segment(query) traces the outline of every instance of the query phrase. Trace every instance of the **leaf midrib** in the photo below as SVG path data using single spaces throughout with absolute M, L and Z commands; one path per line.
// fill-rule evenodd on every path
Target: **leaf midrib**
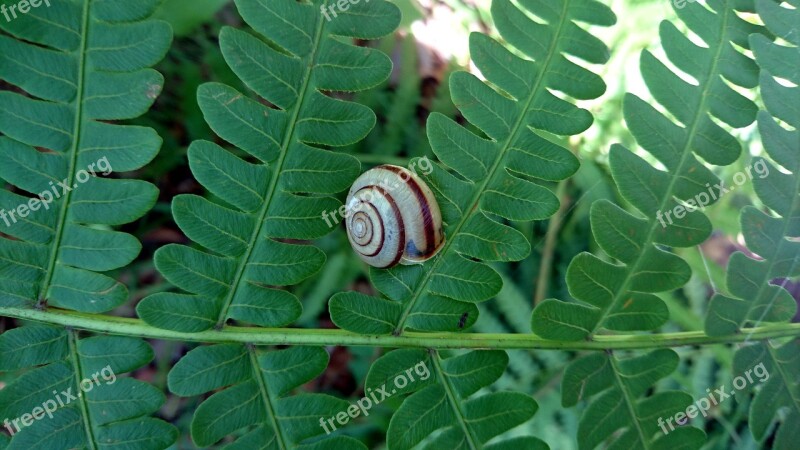
M 676 183 L 681 179 L 683 170 L 693 152 L 691 148 L 696 136 L 701 119 L 707 113 L 706 109 L 707 101 L 716 76 L 721 76 L 717 71 L 725 43 L 729 41 L 727 29 L 730 11 L 728 7 L 730 0 L 723 0 L 724 4 L 720 29 L 720 37 L 715 54 L 707 74 L 706 83 L 701 93 L 701 99 L 695 114 L 684 145 L 682 156 L 675 170 L 671 172 L 672 176 L 666 192 L 657 210 L 662 211 L 673 197 Z M 644 261 L 644 255 L 653 243 L 653 237 L 660 223 L 652 217 L 648 217 L 650 225 L 641 247 L 642 249 L 638 254 L 633 264 L 628 265 L 629 269 L 625 276 L 625 280 L 606 309 L 602 310 L 598 319 L 587 337 L 589 339 L 602 327 L 609 314 L 627 294 L 634 275 L 636 275 L 639 268 Z
M 84 0 L 82 13 L 81 40 L 77 53 L 79 60 L 77 88 L 74 102 L 75 114 L 73 126 L 73 141 L 70 150 L 67 181 L 66 185 L 71 187 L 74 183 L 79 150 L 82 138 L 83 107 L 86 84 L 88 37 L 90 18 L 89 11 L 91 0 Z M 39 289 L 37 307 L 43 308 L 47 300 L 47 295 L 53 279 L 56 265 L 61 253 L 61 244 L 63 240 L 68 211 L 72 195 L 72 189 L 63 194 L 62 206 L 59 212 L 59 216 L 55 225 L 55 235 L 50 244 L 51 249 L 44 280 Z
M 78 348 L 78 332 L 74 330 L 67 330 L 70 355 L 72 368 L 74 373 L 76 393 L 77 400 L 82 419 L 81 421 L 86 435 L 87 447 L 91 450 L 96 450 L 97 448 L 94 435 L 91 416 L 85 395 L 82 395 L 81 382 L 83 379 L 83 375 L 80 360 L 80 356 Z
M 431 357 L 437 377 L 444 389 L 447 398 L 452 410 L 458 421 L 461 429 L 465 436 L 466 442 L 471 450 L 478 450 L 483 448 L 480 442 L 473 434 L 471 429 L 466 422 L 465 418 L 465 414 L 462 407 L 460 399 L 456 393 L 448 377 L 448 375 L 443 369 L 441 365 L 441 360 L 439 352 L 435 350 L 431 350 Z
M 635 407 L 635 400 L 620 375 L 620 371 L 615 356 L 609 352 L 608 359 L 611 364 L 613 374 L 622 394 L 627 409 L 629 413 L 643 447 L 646 450 L 650 449 L 649 443 L 639 422 Z
M 257 216 L 256 226 L 247 243 L 245 254 L 240 258 L 236 273 L 231 284 L 231 288 L 220 311 L 216 325 L 216 329 L 222 329 L 225 325 L 230 307 L 241 284 L 245 272 L 262 232 L 271 203 L 277 190 L 278 183 L 282 174 L 282 169 L 287 157 L 289 147 L 294 139 L 299 116 L 302 110 L 311 85 L 312 73 L 315 68 L 325 23 L 322 19 L 318 17 L 316 33 L 312 45 L 312 52 L 303 79 L 298 99 L 295 103 L 296 105 L 282 143 L 279 158 L 271 169 L 274 169 L 262 207 Z
M 248 345 L 247 351 L 249 355 L 253 376 L 259 388 L 260 395 L 263 401 L 272 426 L 275 432 L 276 441 L 280 450 L 287 450 L 288 446 L 282 430 L 278 421 L 274 405 L 263 377 L 260 365 L 258 360 L 255 346 Z
M 545 80 L 550 72 L 550 66 L 553 59 L 559 52 L 561 37 L 566 24 L 569 20 L 568 10 L 571 0 L 566 0 L 563 5 L 561 17 L 550 44 L 550 48 L 544 61 L 540 73 L 523 107 L 519 116 L 513 126 L 509 135 L 499 150 L 498 155 L 484 180 L 475 191 L 465 212 L 429 270 L 425 273 L 424 277 L 406 304 L 397 326 L 393 333 L 396 337 L 403 333 L 405 323 L 418 300 L 427 289 L 428 284 L 444 259 L 448 255 L 455 238 L 473 215 L 479 212 L 478 204 L 487 187 L 493 182 L 501 165 L 505 161 L 507 153 L 515 142 L 520 132 L 528 128 L 525 120 L 533 102 L 539 95 L 544 85 Z

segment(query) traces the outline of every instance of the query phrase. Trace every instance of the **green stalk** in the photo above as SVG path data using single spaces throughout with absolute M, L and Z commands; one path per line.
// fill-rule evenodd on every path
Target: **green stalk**
M 462 406 L 460 396 L 458 395 L 449 378 L 442 367 L 440 354 L 436 351 L 430 351 L 431 360 L 433 364 L 437 379 L 443 386 L 447 400 L 451 407 L 458 421 L 460 427 L 464 434 L 467 445 L 470 450 L 475 450 L 483 448 L 480 442 L 466 422 L 466 414 Z
M 741 333 L 728 336 L 707 336 L 701 331 L 654 334 L 598 335 L 589 341 L 565 342 L 548 340 L 532 334 L 437 333 L 407 332 L 400 336 L 388 335 L 362 335 L 336 329 L 256 328 L 229 326 L 219 331 L 211 330 L 195 333 L 187 333 L 165 330 L 148 325 L 141 320 L 96 314 L 81 313 L 51 308 L 47 311 L 9 307 L 0 307 L 0 316 L 10 317 L 63 326 L 95 332 L 163 340 L 212 343 L 247 343 L 255 345 L 306 345 L 452 349 L 528 349 L 591 350 L 595 351 L 635 349 L 670 348 L 692 345 L 698 346 L 737 343 L 749 340 L 762 340 L 789 337 L 800 337 L 800 323 L 770 325 L 756 328 L 743 329 Z
M 82 138 L 84 110 L 84 99 L 86 87 L 86 74 L 88 55 L 88 36 L 90 19 L 90 0 L 84 0 L 81 19 L 81 40 L 78 52 L 79 58 L 77 90 L 73 103 L 75 108 L 75 113 L 73 125 L 73 139 L 69 154 L 67 187 L 78 187 L 75 183 L 76 169 Z M 43 307 L 47 301 L 58 261 L 60 257 L 62 244 L 72 197 L 72 190 L 63 193 L 63 199 L 54 228 L 54 237 L 50 244 L 50 249 L 47 266 L 39 293 L 38 306 Z
M 550 219 L 546 233 L 545 240 L 545 244 L 541 254 L 540 270 L 536 282 L 536 286 L 533 304 L 534 308 L 543 301 L 547 295 L 549 287 L 549 282 L 551 275 L 556 243 L 561 229 L 562 222 L 568 211 L 571 202 L 567 199 L 567 187 L 569 179 L 559 182 L 556 192 L 556 195 L 560 202 L 560 206 L 556 213 Z
M 74 374 L 74 385 L 79 406 L 81 413 L 81 421 L 83 425 L 85 433 L 87 448 L 90 450 L 97 450 L 96 439 L 94 435 L 89 407 L 85 394 L 82 390 L 81 383 L 84 378 L 84 374 L 82 369 L 78 347 L 78 339 L 77 332 L 73 330 L 69 330 L 68 335 L 68 341 L 71 363 Z

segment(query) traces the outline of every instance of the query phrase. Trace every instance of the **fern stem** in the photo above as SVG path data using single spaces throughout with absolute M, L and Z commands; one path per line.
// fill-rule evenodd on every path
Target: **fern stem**
M 264 402 L 266 412 L 269 416 L 269 420 L 275 432 L 276 441 L 280 450 L 287 450 L 286 440 L 281 427 L 277 418 L 277 413 L 264 380 L 260 365 L 258 361 L 258 356 L 256 352 L 256 348 L 252 346 L 248 346 L 247 350 L 249 357 L 254 379 L 258 385 L 260 394 Z
M 644 450 L 649 450 L 650 446 L 648 440 L 648 436 L 644 432 L 638 418 L 639 416 L 636 410 L 636 399 L 629 390 L 627 385 L 622 378 L 622 373 L 615 356 L 609 352 L 608 358 L 613 369 L 612 372 L 619 388 L 632 422 L 634 425 L 640 441 Z
M 699 346 L 744 342 L 748 340 L 763 340 L 787 337 L 800 337 L 800 323 L 784 323 L 755 328 L 743 329 L 741 333 L 725 336 L 708 336 L 701 331 L 654 334 L 600 335 L 588 341 L 568 342 L 548 340 L 532 334 L 440 333 L 407 332 L 400 336 L 388 335 L 375 336 L 358 334 L 336 329 L 258 328 L 230 326 L 219 331 L 211 330 L 195 333 L 184 333 L 161 329 L 148 325 L 141 320 L 96 314 L 89 314 L 50 308 L 46 311 L 30 308 L 0 307 L 0 316 L 11 317 L 96 332 L 153 339 L 211 343 L 250 343 L 256 345 L 320 345 L 452 349 L 543 349 L 604 351 L 608 350 L 670 348 L 692 345 Z
M 471 450 L 478 450 L 483 448 L 480 442 L 473 434 L 472 430 L 465 421 L 465 413 L 461 404 L 461 400 L 454 388 L 449 378 L 441 365 L 441 358 L 437 350 L 430 350 L 430 354 L 437 377 L 444 389 L 446 396 L 455 416 L 456 416 L 460 427 L 464 433 L 466 442 Z
M 545 237 L 545 241 L 540 262 L 539 273 L 536 282 L 536 286 L 533 305 L 535 307 L 544 300 L 548 292 L 549 284 L 549 280 L 551 275 L 555 246 L 561 227 L 564 218 L 568 210 L 570 202 L 568 198 L 567 187 L 569 180 L 565 180 L 560 182 L 557 188 L 556 193 L 560 203 L 559 209 L 552 217 L 549 222 Z
M 97 447 L 95 443 L 95 439 L 91 423 L 90 411 L 84 394 L 81 388 L 81 382 L 84 378 L 80 362 L 80 355 L 78 349 L 78 342 L 77 331 L 73 330 L 68 330 L 68 342 L 71 361 L 75 379 L 76 395 L 78 404 L 80 409 L 87 442 L 86 446 L 90 450 L 95 450 Z
M 75 114 L 73 126 L 73 140 L 70 151 L 66 186 L 78 188 L 74 184 L 75 180 L 77 163 L 82 140 L 83 122 L 83 108 L 87 63 L 88 58 L 87 53 L 89 39 L 90 7 L 91 0 L 84 0 L 82 11 L 81 36 L 80 46 L 76 51 L 79 56 L 77 87 L 74 103 L 75 107 Z M 72 195 L 72 190 L 67 190 L 63 195 L 63 199 L 56 224 L 54 238 L 50 245 L 51 249 L 43 282 L 40 287 L 38 303 L 38 307 L 44 307 L 47 300 L 48 294 L 55 272 L 56 267 L 61 251 L 61 245 L 64 235 L 68 215 L 68 211 Z

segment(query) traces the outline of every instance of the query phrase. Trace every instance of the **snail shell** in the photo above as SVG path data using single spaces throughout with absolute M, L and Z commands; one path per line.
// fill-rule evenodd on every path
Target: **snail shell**
M 434 256 L 444 243 L 441 212 L 433 193 L 421 178 L 405 168 L 391 165 L 381 165 L 362 174 L 350 189 L 346 202 L 347 208 L 346 226 L 348 238 L 354 250 L 363 261 L 374 267 L 387 268 L 399 264 L 418 264 Z

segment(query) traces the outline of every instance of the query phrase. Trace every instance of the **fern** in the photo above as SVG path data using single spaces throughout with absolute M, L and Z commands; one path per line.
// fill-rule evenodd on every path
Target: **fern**
M 768 342 L 761 342 L 744 347 L 736 352 L 733 369 L 736 374 L 744 374 L 761 364 L 770 378 L 761 383 L 751 403 L 748 422 L 752 435 L 758 440 L 763 442 L 769 435 L 771 424 L 779 418 L 779 427 L 771 447 L 777 450 L 788 450 L 795 449 L 800 435 L 796 425 L 800 422 L 800 384 L 796 375 L 800 369 L 800 342 L 796 339 L 777 347 Z M 745 389 L 750 390 L 755 389 L 755 384 L 748 384 Z
M 0 77 L 24 90 L 29 96 L 9 91 L 0 92 L 0 179 L 35 197 L 47 192 L 52 203 L 44 204 L 37 198 L 0 189 L 0 208 L 5 212 L 18 211 L 14 218 L 4 216 L 0 231 L 14 239 L 0 238 L 0 304 L 19 306 L 37 303 L 88 312 L 105 312 L 127 300 L 127 288 L 104 273 L 127 265 L 138 255 L 142 245 L 131 235 L 106 229 L 109 225 L 122 225 L 143 216 L 155 202 L 158 192 L 152 184 L 132 179 L 114 179 L 90 176 L 83 181 L 81 173 L 104 158 L 116 173 L 139 169 L 155 157 L 162 141 L 152 129 L 107 122 L 134 118 L 147 111 L 162 88 L 163 77 L 149 67 L 163 58 L 171 40 L 171 31 L 167 23 L 147 19 L 158 2 L 151 0 L 130 4 L 124 0 L 90 1 L 64 0 L 45 8 L 36 8 L 12 22 L 0 21 L 0 28 L 9 35 L 0 35 Z
M 696 46 L 669 21 L 661 22 L 660 33 L 666 55 L 675 66 L 697 80 L 697 86 L 684 81 L 648 51 L 643 51 L 640 64 L 644 80 L 654 97 L 673 117 L 674 121 L 634 95 L 628 94 L 624 101 L 625 120 L 638 143 L 665 167 L 666 171 L 657 169 L 640 157 L 620 145 L 612 146 L 609 157 L 611 172 L 622 196 L 645 217 L 637 216 L 608 201 L 602 200 L 591 205 L 592 233 L 603 251 L 623 264 L 613 264 L 588 253 L 575 256 L 567 271 L 567 282 L 570 294 L 582 303 L 567 303 L 552 299 L 542 302 L 532 315 L 532 329 L 538 335 L 553 340 L 576 341 L 591 337 L 603 328 L 613 331 L 655 330 L 669 319 L 666 304 L 654 294 L 679 288 L 688 281 L 691 271 L 687 263 L 661 246 L 688 247 L 700 244 L 710 235 L 711 223 L 701 211 L 690 212 L 669 222 L 660 215 L 704 192 L 721 182 L 696 156 L 714 165 L 729 165 L 738 158 L 742 146 L 732 135 L 714 122 L 713 117 L 736 129 L 753 123 L 757 109 L 754 103 L 729 87 L 726 82 L 748 88 L 756 86 L 758 69 L 753 61 L 738 51 L 732 44 L 748 49 L 747 35 L 761 29 L 741 19 L 736 11 L 752 11 L 752 1 L 709 0 L 710 10 L 696 1 L 675 9 L 680 19 L 705 42 L 707 47 Z
M 411 449 L 437 431 L 441 431 L 419 448 L 434 449 L 472 450 L 483 448 L 490 450 L 521 448 L 533 450 L 550 448 L 542 441 L 532 437 L 516 438 L 484 446 L 487 441 L 528 420 L 534 415 L 538 407 L 535 401 L 524 394 L 513 392 L 496 392 L 469 399 L 473 394 L 497 380 L 504 372 L 508 363 L 508 355 L 502 351 L 474 351 L 457 357 L 443 358 L 438 351 L 427 351 L 419 349 L 404 349 L 388 353 L 376 361 L 370 369 L 365 386 L 372 390 L 395 386 L 396 377 L 421 374 L 412 371 L 421 363 L 429 369 L 430 378 L 411 381 L 404 387 L 391 389 L 391 395 L 408 395 L 392 418 L 387 435 L 388 449 L 393 450 Z
M 171 424 L 147 416 L 158 410 L 165 400 L 164 394 L 152 386 L 139 380 L 118 376 L 146 365 L 153 357 L 153 351 L 147 343 L 135 338 L 103 336 L 79 339 L 77 332 L 48 326 L 28 326 L 7 331 L 0 336 L 0 371 L 12 371 L 29 369 L 0 391 L 0 417 L 10 419 L 23 418 L 22 422 L 12 423 L 13 436 L 6 449 L 88 448 L 159 449 L 168 447 L 177 439 L 178 431 Z M 33 422 L 25 428 L 25 420 Z M 42 411 L 44 404 L 50 414 Z M 31 412 L 36 420 L 30 420 Z
M 164 405 L 164 395 L 152 386 L 122 374 L 147 366 L 154 352 L 140 337 L 200 343 L 177 362 L 167 376 L 168 390 L 181 397 L 202 397 L 189 426 L 196 447 L 294 450 L 367 450 L 356 427 L 327 436 L 324 420 L 352 414 L 353 404 L 305 387 L 325 371 L 330 359 L 323 345 L 402 346 L 378 358 L 366 373 L 365 398 L 386 387 L 397 408 L 389 422 L 385 446 L 390 450 L 419 448 L 469 450 L 547 449 L 544 436 L 555 446 L 570 445 L 573 427 L 581 450 L 687 448 L 719 445 L 695 427 L 660 427 L 693 402 L 689 393 L 666 389 L 677 381 L 698 391 L 732 360 L 724 345 L 715 348 L 716 363 L 699 352 L 686 361 L 692 372 L 675 374 L 680 358 L 669 346 L 743 343 L 731 363 L 737 376 L 762 363 L 770 378 L 747 386 L 753 393 L 748 426 L 761 446 L 789 450 L 800 440 L 800 326 L 788 323 L 797 308 L 787 292 L 771 280 L 799 276 L 800 130 L 798 0 L 709 0 L 675 9 L 689 32 L 664 21 L 660 31 L 667 58 L 684 74 L 679 75 L 645 51 L 641 71 L 659 109 L 629 94 L 624 103 L 627 122 L 638 143 L 666 169 L 659 169 L 618 144 L 610 150 L 610 169 L 622 196 L 639 215 L 601 199 L 590 211 L 594 237 L 612 262 L 584 253 L 571 262 L 566 283 L 576 303 L 547 300 L 531 312 L 526 294 L 488 263 L 521 261 L 531 252 L 524 223 L 549 217 L 559 206 L 551 186 L 573 174 L 579 162 L 551 136 L 580 134 L 594 119 L 570 101 L 596 98 L 606 90 L 601 78 L 572 62 L 606 63 L 606 46 L 576 24 L 611 25 L 616 17 L 603 4 L 590 0 L 495 0 L 491 11 L 504 43 L 473 33 L 471 53 L 486 82 L 461 71 L 451 76 L 450 91 L 467 127 L 435 112 L 428 121 L 428 137 L 440 163 L 427 178 L 442 204 L 448 239 L 440 255 L 422 265 L 370 271 L 371 280 L 383 297 L 347 292 L 333 296 L 329 312 L 341 331 L 275 328 L 298 322 L 301 295 L 312 304 L 300 321 L 311 324 L 325 292 L 348 283 L 360 270 L 339 248 L 313 287 L 311 278 L 327 261 L 320 248 L 295 241 L 320 238 L 331 229 L 319 215 L 342 204 L 331 196 L 345 189 L 360 170 L 356 159 L 340 151 L 363 139 L 376 121 L 370 109 L 330 91 L 360 92 L 385 82 L 392 66 L 385 54 L 350 43 L 389 34 L 400 20 L 396 6 L 381 0 L 361 1 L 329 22 L 318 12 L 323 0 L 237 0 L 237 7 L 253 32 L 224 28 L 219 39 L 226 62 L 258 99 L 219 83 L 203 84 L 197 98 L 206 120 L 221 141 L 196 141 L 189 149 L 189 165 L 209 196 L 179 195 L 172 204 L 175 219 L 192 243 L 162 247 L 154 259 L 164 277 L 183 292 L 153 294 L 137 306 L 143 320 L 95 314 L 120 305 L 128 293 L 106 273 L 125 266 L 140 252 L 138 240 L 107 228 L 133 221 L 151 207 L 157 191 L 137 180 L 95 179 L 9 230 L 0 241 L 0 315 L 50 323 L 11 329 L 0 337 L 0 419 L 32 415 L 57 392 L 82 390 L 79 382 L 107 367 L 120 378 L 113 384 L 100 385 L 12 436 L 0 432 L 0 448 L 165 448 L 176 444 L 177 429 L 152 415 Z M 52 178 L 74 180 L 82 166 L 107 155 L 116 172 L 138 169 L 155 156 L 161 141 L 151 129 L 109 123 L 135 117 L 148 108 L 161 87 L 161 76 L 147 68 L 163 56 L 170 29 L 148 18 L 156 1 L 64 0 L 0 26 L 0 77 L 25 92 L 0 92 L 0 176 L 15 188 L 0 191 L 0 208 L 16 208 Z M 727 166 L 739 157 L 740 145 L 726 129 L 749 126 L 757 116 L 770 176 L 752 180 L 764 210 L 747 206 L 740 217 L 746 243 L 759 259 L 736 253 L 729 264 L 726 290 L 711 299 L 704 332 L 603 336 L 604 331 L 652 331 L 667 322 L 666 292 L 684 286 L 690 267 L 667 249 L 697 245 L 711 232 L 708 218 L 697 211 L 662 228 L 656 213 L 683 203 L 719 181 L 704 163 Z M 561 377 L 561 406 L 581 407 L 580 422 L 559 408 L 531 423 L 540 405 L 551 406 L 553 395 L 543 395 L 571 352 L 591 350 L 569 364 Z M 766 111 L 735 91 L 759 86 Z M 676 301 L 680 326 L 700 327 Z M 429 333 L 473 327 L 486 334 Z M 741 19 L 756 9 L 766 28 Z M 77 329 L 128 336 L 83 337 Z M 401 114 L 391 119 L 388 133 L 396 138 Z M 695 33 L 706 45 L 691 44 L 689 33 Z M 364 357 L 354 378 L 365 376 Z M 536 273 L 526 261 L 519 273 Z M 696 282 L 691 302 L 702 296 Z M 737 408 L 728 402 L 716 415 Z M 732 413 L 733 428 L 743 419 Z
M 476 65 L 487 79 L 487 84 L 467 72 L 456 72 L 449 78 L 453 101 L 467 120 L 484 132 L 489 139 L 477 135 L 441 114 L 435 113 L 428 118 L 427 131 L 434 152 L 445 166 L 437 166 L 427 178 L 439 201 L 446 226 L 447 241 L 437 256 L 423 265 L 370 271 L 371 281 L 388 299 L 367 296 L 354 292 L 338 293 L 330 301 L 330 316 L 339 327 L 363 334 L 401 334 L 405 328 L 426 331 L 453 331 L 467 328 L 475 322 L 479 311 L 474 303 L 488 300 L 500 291 L 502 283 L 499 274 L 483 262 L 490 261 L 518 261 L 530 253 L 530 245 L 522 233 L 499 222 L 498 218 L 519 221 L 542 220 L 558 210 L 558 200 L 544 184 L 544 180 L 555 181 L 567 178 L 577 170 L 579 163 L 569 151 L 547 140 L 545 134 L 573 135 L 583 131 L 593 123 L 591 114 L 555 96 L 550 90 L 558 90 L 576 99 L 593 99 L 604 93 L 605 85 L 598 76 L 568 60 L 565 55 L 578 57 L 590 63 L 604 63 L 608 57 L 608 51 L 602 42 L 576 25 L 577 21 L 606 26 L 615 23 L 615 16 L 607 7 L 593 0 L 531 1 L 521 2 L 526 11 L 537 16 L 542 22 L 534 21 L 507 0 L 495 0 L 492 4 L 492 15 L 502 37 L 517 50 L 533 60 L 523 59 L 495 40 L 479 33 L 470 36 L 471 53 Z
M 229 318 L 271 328 L 288 324 L 299 318 L 303 307 L 292 293 L 275 287 L 295 284 L 319 271 L 325 260 L 325 253 L 313 246 L 286 243 L 277 239 L 315 239 L 332 230 L 321 218 L 323 212 L 337 210 L 342 203 L 326 195 L 346 189 L 360 170 L 355 157 L 325 150 L 321 146 L 345 146 L 364 138 L 376 122 L 373 112 L 366 107 L 324 95 L 321 91 L 359 91 L 381 83 L 391 72 L 391 60 L 375 50 L 353 46 L 337 37 L 372 39 L 391 33 L 400 21 L 396 6 L 381 0 L 359 3 L 329 22 L 319 13 L 320 0 L 308 5 L 291 0 L 236 1 L 243 19 L 271 45 L 250 33 L 227 27 L 221 31 L 220 44 L 226 61 L 249 88 L 278 108 L 269 108 L 230 87 L 215 83 L 204 84 L 198 91 L 198 101 L 209 125 L 222 138 L 246 152 L 254 162 L 247 161 L 211 142 L 194 142 L 189 150 L 189 163 L 195 176 L 222 204 L 193 195 L 176 196 L 172 206 L 175 219 L 187 236 L 208 250 L 198 250 L 182 245 L 169 245 L 157 251 L 154 263 L 167 280 L 188 293 L 158 293 L 140 302 L 136 311 L 145 321 L 159 327 L 188 332 L 223 327 Z
M 216 83 L 205 84 L 198 90 L 198 101 L 208 123 L 219 136 L 248 154 L 247 161 L 211 142 L 195 142 L 189 148 L 189 164 L 195 176 L 221 203 L 193 195 L 180 195 L 173 201 L 174 218 L 185 234 L 206 249 L 200 250 L 173 244 L 157 250 L 155 264 L 168 281 L 188 293 L 162 293 L 147 297 L 136 309 L 144 321 L 165 329 L 193 332 L 222 327 L 231 319 L 268 327 L 284 326 L 298 319 L 303 308 L 295 295 L 278 287 L 297 283 L 316 273 L 325 261 L 325 254 L 314 246 L 285 243 L 285 239 L 315 239 L 331 231 L 321 213 L 338 209 L 341 203 L 328 195 L 345 189 L 360 171 L 356 158 L 325 149 L 349 145 L 365 137 L 376 121 L 372 111 L 362 105 L 329 97 L 321 91 L 359 91 L 380 84 L 390 74 L 391 62 L 380 52 L 347 44 L 343 38 L 375 39 L 393 31 L 400 20 L 396 6 L 383 1 L 361 2 L 328 23 L 319 12 L 320 1 L 308 4 L 287 0 L 242 0 L 235 2 L 243 18 L 259 36 L 231 28 L 223 28 L 219 42 L 227 63 L 248 87 L 276 108 L 268 107 L 227 86 Z M 232 448 L 320 449 L 363 448 L 359 442 L 341 436 L 318 442 L 306 441 L 324 432 L 317 420 L 348 408 L 347 402 L 323 395 L 288 396 L 291 390 L 320 374 L 327 365 L 327 355 L 322 348 L 300 348 L 264 353 L 252 346 L 234 344 L 201 347 L 185 355 L 169 374 L 170 391 L 182 396 L 198 395 L 226 386 L 200 405 L 192 420 L 192 438 L 198 445 L 207 446 L 243 429 Z
M 287 450 L 291 449 L 314 450 L 367 449 L 353 438 L 335 437 L 306 444 L 300 443 L 325 432 L 320 425 L 319 418 L 328 418 L 348 409 L 348 402 L 323 394 L 305 394 L 287 396 L 291 391 L 321 374 L 327 366 L 328 356 L 324 349 L 317 347 L 294 347 L 285 350 L 264 352 L 254 347 L 235 344 L 222 344 L 195 348 L 179 361 L 169 374 L 169 390 L 180 396 L 193 396 L 224 388 L 206 399 L 195 412 L 191 426 L 193 441 L 200 446 L 209 446 L 237 431 L 242 431 L 234 443 L 227 446 L 230 450 L 258 448 Z
M 794 9 L 784 8 L 770 1 L 758 0 L 756 4 L 759 15 L 770 31 L 791 45 L 787 46 L 771 42 L 763 36 L 755 34 L 749 38 L 760 68 L 760 90 L 767 110 L 758 113 L 758 127 L 767 154 L 788 173 L 781 172 L 765 159 L 759 159 L 770 169 L 766 177 L 753 179 L 756 194 L 775 215 L 771 215 L 749 205 L 741 213 L 742 232 L 749 249 L 760 256 L 761 260 L 752 259 L 739 252 L 732 255 L 727 270 L 727 287 L 731 295 L 716 294 L 711 300 L 704 324 L 708 335 L 724 335 L 740 332 L 743 325 L 749 322 L 758 325 L 763 322 L 787 322 L 793 318 L 797 309 L 796 300 L 781 286 L 770 284 L 771 280 L 780 277 L 795 277 L 800 275 L 800 243 L 788 239 L 800 237 L 800 97 L 800 75 L 795 64 L 787 62 L 800 60 L 800 4 L 793 2 Z M 768 436 L 771 424 L 779 417 L 780 425 L 771 448 L 782 450 L 796 448 L 800 435 L 800 385 L 797 374 L 800 369 L 800 341 L 796 339 L 779 345 L 766 341 L 743 346 L 735 353 L 733 369 L 735 374 L 742 375 L 761 364 L 769 377 L 759 387 L 750 406 L 749 427 L 754 437 L 763 442 Z M 774 77 L 779 77 L 793 82 L 792 88 L 779 84 Z M 781 127 L 776 118 L 792 127 L 791 131 Z M 747 384 L 747 390 L 755 389 L 755 384 Z
M 579 449 L 593 449 L 603 442 L 608 442 L 608 448 L 633 449 L 678 448 L 685 449 L 698 449 L 705 443 L 705 435 L 701 430 L 691 427 L 677 427 L 673 430 L 664 425 L 664 430 L 659 427 L 659 418 L 667 419 L 686 409 L 692 402 L 692 397 L 687 393 L 676 391 L 663 391 L 640 400 L 656 381 L 669 375 L 676 370 L 679 360 L 678 356 L 672 349 L 654 350 L 646 355 L 619 360 L 614 354 L 591 354 L 575 361 L 565 370 L 562 385 L 562 403 L 564 407 L 574 406 L 577 402 L 601 394 L 593 400 L 581 416 L 578 432 Z
M 800 275 L 800 243 L 786 239 L 800 236 L 800 113 L 797 106 L 800 102 L 800 89 L 783 87 L 772 76 L 779 76 L 799 85 L 800 77 L 796 66 L 786 63 L 798 59 L 800 13 L 768 2 L 758 1 L 758 10 L 762 19 L 773 33 L 794 44 L 788 47 L 773 43 L 764 36 L 756 34 L 751 36 L 751 44 L 761 69 L 760 82 L 761 94 L 768 110 L 759 113 L 758 126 L 764 146 L 769 156 L 791 174 L 784 173 L 764 159 L 756 160 L 768 168 L 767 176 L 752 178 L 756 194 L 778 217 L 767 214 L 752 206 L 745 207 L 741 214 L 742 232 L 749 249 L 759 255 L 764 261 L 753 260 L 739 251 L 731 256 L 727 271 L 727 286 L 732 296 L 717 294 L 711 300 L 706 318 L 705 329 L 708 335 L 724 335 L 738 332 L 745 323 L 784 322 L 794 317 L 798 304 L 784 288 L 769 283 L 777 277 L 794 277 Z M 789 132 L 776 123 L 775 117 L 795 128 Z

